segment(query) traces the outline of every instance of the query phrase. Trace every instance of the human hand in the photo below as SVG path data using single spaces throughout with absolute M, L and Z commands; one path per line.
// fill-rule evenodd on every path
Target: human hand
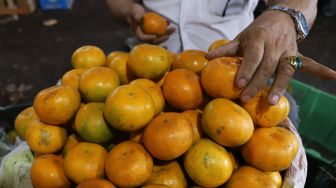
M 269 79 L 275 74 L 275 78 L 268 99 L 270 105 L 275 105 L 286 90 L 289 83 L 295 72 L 294 67 L 288 63 L 279 63 L 279 59 L 291 56 L 297 56 L 299 55 L 296 41 L 297 35 L 294 24 L 290 16 L 284 13 L 276 11 L 267 11 L 260 16 L 248 27 L 242 32 L 232 41 L 210 52 L 205 56 L 210 59 L 222 56 L 239 56 L 243 57 L 242 63 L 236 75 L 235 80 L 236 86 L 239 88 L 244 88 L 241 94 L 241 101 L 246 102 L 249 100 L 260 90 L 264 87 Z M 302 70 L 309 73 L 322 77 L 332 79 L 336 79 L 336 73 L 330 69 L 321 65 L 306 57 L 302 58 L 303 62 Z
M 166 34 L 162 35 L 163 36 L 158 36 L 146 34 L 143 31 L 141 27 L 143 17 L 146 12 L 144 8 L 144 7 L 139 4 L 135 3 L 133 3 L 130 7 L 129 15 L 127 16 L 127 20 L 135 34 L 137 38 L 141 41 L 150 43 L 154 44 L 158 44 L 163 42 L 167 40 L 169 37 L 169 35 L 173 33 L 176 29 L 174 28 L 168 28 Z M 167 19 L 168 25 L 167 23 L 168 26 L 170 22 Z

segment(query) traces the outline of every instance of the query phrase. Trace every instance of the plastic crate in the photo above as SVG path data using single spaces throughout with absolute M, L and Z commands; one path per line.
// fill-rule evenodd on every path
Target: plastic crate
M 293 96 L 300 107 L 299 115 L 300 119 L 300 123 L 298 131 L 302 137 L 307 153 L 327 163 L 330 163 L 336 160 L 336 96 L 330 94 L 315 88 L 309 85 L 304 83 L 297 80 L 292 80 L 291 83 L 290 91 Z
M 61 9 L 66 10 L 66 9 L 70 9 L 71 8 L 74 1 L 75 0 L 39 0 L 40 4 L 42 10 Z

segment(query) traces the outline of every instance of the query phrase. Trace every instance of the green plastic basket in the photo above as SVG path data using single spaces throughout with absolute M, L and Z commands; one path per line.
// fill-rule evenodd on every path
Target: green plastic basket
M 336 96 L 325 92 L 297 80 L 291 80 L 291 92 L 296 101 L 300 107 L 299 115 L 300 119 L 300 123 L 298 131 L 302 137 L 307 153 L 313 156 L 322 160 L 327 163 L 330 163 L 336 160 Z

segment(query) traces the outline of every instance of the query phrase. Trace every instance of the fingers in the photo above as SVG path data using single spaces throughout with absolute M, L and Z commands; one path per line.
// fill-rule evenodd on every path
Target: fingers
M 336 80 L 336 71 L 335 71 L 331 69 L 330 68 L 318 63 L 314 60 L 310 58 L 303 56 L 301 56 L 303 67 L 299 70 L 305 73 L 307 73 L 314 76 L 319 77 L 323 79 L 330 80 Z
M 259 59 L 250 59 L 252 64 L 253 63 L 257 64 L 255 65 L 248 65 L 253 68 L 256 66 L 258 66 L 257 70 L 256 69 L 255 73 L 250 70 L 243 73 L 253 78 L 251 80 L 243 91 L 241 95 L 241 99 L 244 103 L 245 102 L 249 101 L 252 97 L 256 95 L 257 92 L 261 90 L 267 85 L 267 81 L 272 77 L 275 71 L 277 66 L 277 62 L 280 55 L 277 55 L 272 48 L 271 46 L 265 48 L 265 51 L 263 55 L 262 60 L 259 66 L 258 65 L 257 61 Z
M 221 46 L 216 49 L 213 50 L 209 52 L 205 55 L 206 58 L 210 60 L 211 59 L 224 56 L 234 56 L 238 53 L 237 52 L 239 46 L 239 42 L 236 40 L 234 40 Z
M 290 81 L 294 75 L 295 74 L 295 70 L 293 66 L 288 63 L 284 62 L 281 62 L 278 64 L 277 73 L 270 92 L 268 97 L 268 101 L 270 105 L 276 105 L 278 102 L 281 96 L 284 95 L 285 91 L 286 91 Z M 292 56 L 294 55 L 292 54 L 284 53 L 281 57 L 280 59 L 285 57 Z
M 131 19 L 136 22 L 139 23 L 141 23 L 142 17 L 143 17 L 145 13 L 145 9 L 139 4 L 135 3 L 137 4 L 134 4 L 131 8 Z
M 155 39 L 157 37 L 154 35 L 150 35 L 143 33 L 143 32 L 140 26 L 137 26 L 135 29 L 135 34 L 136 36 L 140 41 L 149 42 Z
M 169 35 L 176 31 L 176 28 L 172 27 L 173 28 L 168 28 L 166 34 L 162 36 L 158 37 L 157 37 L 154 39 L 150 41 L 149 42 L 153 44 L 159 44 L 169 39 Z
M 241 88 L 245 87 L 252 77 L 256 70 L 258 66 L 262 60 L 264 52 L 264 43 L 258 42 L 254 42 L 249 46 L 247 47 L 244 53 L 244 57 L 241 65 L 240 66 L 235 79 L 236 83 L 237 88 Z M 267 57 L 265 57 L 269 60 L 271 58 Z
M 176 28 L 168 28 L 166 34 L 162 36 L 158 37 L 154 35 L 150 35 L 143 33 L 143 32 L 140 26 L 136 28 L 136 37 L 140 40 L 144 42 L 146 42 L 154 44 L 159 44 L 169 39 L 169 35 L 176 31 Z
M 166 34 L 167 35 L 169 35 L 175 32 L 176 30 L 176 28 L 174 27 L 170 27 L 172 28 L 168 28 Z

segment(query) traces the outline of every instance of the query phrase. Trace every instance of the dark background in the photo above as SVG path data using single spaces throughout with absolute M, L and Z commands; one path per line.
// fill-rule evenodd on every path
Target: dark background
M 5 106 L 10 104 L 25 103 L 30 103 L 37 92 L 44 88 L 54 85 L 61 76 L 68 70 L 72 68 L 70 62 L 71 55 L 75 49 L 83 45 L 91 44 L 99 46 L 104 50 L 106 54 L 119 48 L 123 45 L 126 38 L 131 35 L 129 27 L 113 19 L 108 10 L 104 0 L 77 0 L 71 10 L 67 11 L 42 11 L 38 9 L 32 14 L 25 16 L 20 16 L 19 20 L 4 24 L 0 24 L 0 106 Z M 314 59 L 321 63 L 330 67 L 336 70 L 336 65 L 335 61 L 336 55 L 336 17 L 328 17 L 323 14 L 323 5 L 329 1 L 320 1 L 319 6 L 319 13 L 314 26 L 308 38 L 300 44 L 300 49 L 301 53 Z M 325 91 L 336 94 L 336 81 L 324 81 L 297 72 L 295 78 L 305 82 Z M 57 19 L 59 24 L 49 27 L 43 26 L 43 21 L 47 20 L 52 18 Z

